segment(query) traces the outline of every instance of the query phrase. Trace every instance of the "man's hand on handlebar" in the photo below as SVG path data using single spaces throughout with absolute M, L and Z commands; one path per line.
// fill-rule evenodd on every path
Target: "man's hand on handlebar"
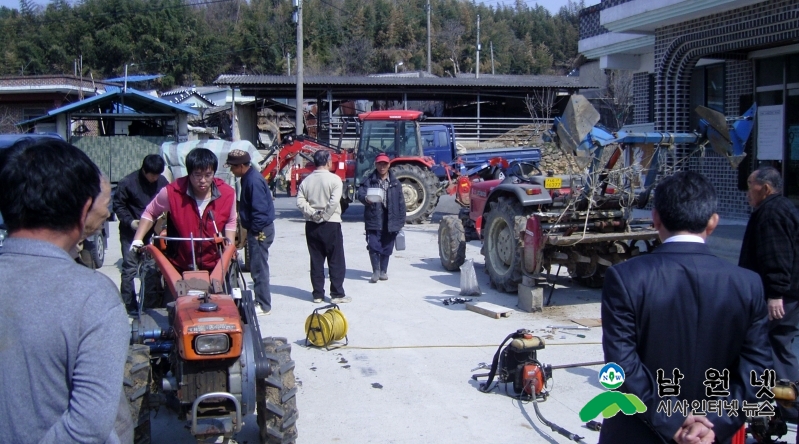
M 144 244 L 142 240 L 133 240 L 131 244 L 129 251 L 132 251 L 136 253 L 141 253 L 142 250 L 144 246 Z

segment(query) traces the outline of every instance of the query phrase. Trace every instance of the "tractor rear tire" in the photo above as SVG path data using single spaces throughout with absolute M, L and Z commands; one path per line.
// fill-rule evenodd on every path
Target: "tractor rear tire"
M 491 284 L 499 290 L 511 293 L 517 292 L 518 286 L 522 279 L 522 248 L 519 244 L 519 233 L 515 233 L 516 219 L 525 215 L 524 210 L 520 203 L 514 199 L 506 197 L 499 197 L 498 202 L 490 202 L 490 210 L 484 218 L 485 224 L 483 228 L 485 267 L 489 275 Z
M 134 427 L 134 444 L 150 444 L 151 440 L 149 396 L 151 377 L 150 357 L 149 346 L 141 344 L 134 344 L 129 346 L 127 359 L 125 364 L 123 382 L 125 396 L 128 401 Z
M 461 265 L 465 262 L 465 254 L 466 244 L 463 224 L 457 216 L 448 215 L 443 217 L 439 225 L 438 234 L 439 254 L 441 262 L 445 269 L 449 271 L 457 271 Z
M 438 203 L 440 196 L 440 192 L 438 188 L 438 179 L 432 171 L 416 165 L 406 164 L 401 164 L 392 168 L 393 173 L 402 185 L 402 190 L 406 206 L 406 223 L 411 224 L 429 222 L 433 212 Z
M 270 337 L 262 339 L 262 343 L 270 366 L 270 376 L 264 380 L 258 380 L 256 384 L 256 397 L 257 421 L 260 431 L 260 444 L 279 444 L 294 443 L 297 439 L 297 431 L 296 422 L 298 418 L 298 411 L 296 405 L 296 397 L 297 389 L 294 374 L 295 364 L 290 355 L 291 347 L 286 338 L 275 338 Z

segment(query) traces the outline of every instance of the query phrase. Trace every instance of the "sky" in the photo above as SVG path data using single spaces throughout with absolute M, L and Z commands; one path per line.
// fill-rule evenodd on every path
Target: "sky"
M 557 13 L 561 7 L 567 4 L 568 0 L 524 0 L 526 4 L 533 7 L 537 4 L 546 8 L 553 14 Z M 515 5 L 515 0 L 475 0 L 478 4 L 482 2 L 488 6 L 506 5 L 511 6 Z M 0 0 L 0 6 L 5 6 L 14 9 L 19 9 L 19 0 Z M 585 0 L 584 2 L 586 6 L 588 6 L 599 3 L 601 0 Z M 50 2 L 48 0 L 34 0 L 34 2 L 44 5 Z

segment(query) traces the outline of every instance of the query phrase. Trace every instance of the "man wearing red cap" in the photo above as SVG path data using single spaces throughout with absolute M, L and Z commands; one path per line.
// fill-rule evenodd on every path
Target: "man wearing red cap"
M 379 280 L 387 280 L 387 266 L 394 247 L 395 240 L 399 231 L 403 228 L 405 221 L 406 207 L 401 184 L 389 169 L 390 159 L 385 153 L 380 153 L 375 160 L 375 169 L 360 185 L 358 191 L 358 200 L 365 205 L 364 216 L 366 235 L 366 240 L 373 272 L 369 283 L 375 283 Z M 367 196 L 369 188 L 382 190 L 382 199 L 375 201 Z

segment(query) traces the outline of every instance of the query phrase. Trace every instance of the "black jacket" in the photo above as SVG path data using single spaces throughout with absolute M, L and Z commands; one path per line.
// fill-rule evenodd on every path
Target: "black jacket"
M 150 183 L 146 178 L 140 168 L 139 170 L 128 175 L 119 181 L 113 199 L 113 209 L 119 220 L 119 230 L 121 239 L 132 240 L 136 232 L 131 227 L 131 223 L 140 218 L 144 210 L 161 189 L 168 185 L 167 179 L 160 175 L 156 183 Z M 145 238 L 145 243 L 151 234 L 149 232 Z
M 742 243 L 739 261 L 739 266 L 752 270 L 759 274 L 763 282 L 766 298 L 782 298 L 799 300 L 799 211 L 789 199 L 781 195 L 770 195 L 753 212 L 747 225 Z
M 241 192 L 239 206 L 239 219 L 242 226 L 250 232 L 257 234 L 261 232 L 268 226 L 272 224 L 275 218 L 275 211 L 271 192 L 266 181 L 257 170 L 251 167 L 241 178 Z
M 380 188 L 380 180 L 377 172 L 373 171 L 359 186 L 357 197 L 359 201 L 365 205 L 364 215 L 365 229 L 370 230 L 388 231 L 392 233 L 399 232 L 403 227 L 405 223 L 406 208 L 401 184 L 389 169 L 389 185 L 386 195 L 386 207 L 381 203 L 371 203 L 366 200 L 367 188 Z
M 621 412 L 603 421 L 599 443 L 633 443 L 640 444 L 669 442 L 684 420 L 684 415 L 674 412 L 669 416 L 665 411 L 657 412 L 661 401 L 671 400 L 673 406 L 676 400 L 699 401 L 709 398 L 704 383 L 708 369 L 729 371 L 728 394 L 717 397 L 726 401 L 739 400 L 738 416 L 707 414 L 719 442 L 727 443 L 744 422 L 742 401 L 755 402 L 758 388 L 750 384 L 750 369 L 762 376 L 764 369 L 772 367 L 771 347 L 768 341 L 766 304 L 760 280 L 756 274 L 728 263 L 714 256 L 705 244 L 687 242 L 663 243 L 652 252 L 613 266 L 606 271 L 601 303 L 602 337 L 605 361 L 617 363 L 624 371 L 626 378 L 618 391 L 637 395 L 647 407 L 646 412 L 628 416 Z M 665 379 L 672 379 L 676 367 L 684 377 L 679 383 L 679 395 L 661 397 L 658 390 L 657 371 L 663 369 Z

